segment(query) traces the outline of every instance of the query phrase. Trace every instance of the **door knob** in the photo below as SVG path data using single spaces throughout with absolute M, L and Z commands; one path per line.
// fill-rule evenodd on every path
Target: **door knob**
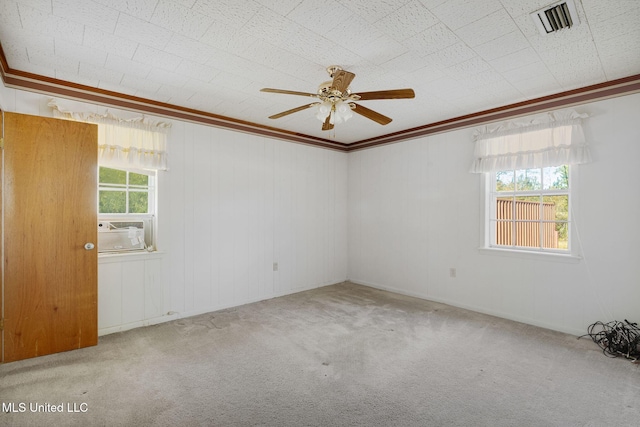
M 91 250 L 95 248 L 95 245 L 94 244 L 89 242 L 84 245 L 85 250 Z

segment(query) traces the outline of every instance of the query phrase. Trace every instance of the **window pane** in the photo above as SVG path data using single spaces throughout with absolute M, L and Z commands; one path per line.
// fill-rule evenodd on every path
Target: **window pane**
M 131 185 L 144 186 L 148 186 L 149 182 L 149 178 L 147 175 L 130 172 L 129 175 L 129 184 Z
M 148 213 L 148 192 L 129 192 L 129 213 Z
M 559 222 L 555 224 L 555 229 L 557 233 L 557 248 L 567 250 L 568 248 L 568 223 L 565 222 L 561 223 Z
M 501 197 L 496 199 L 496 219 L 500 220 L 507 219 L 512 219 L 513 215 L 514 199 L 512 198 L 505 198 Z
M 552 167 L 548 167 L 543 169 L 543 173 L 544 189 L 569 189 L 569 175 L 568 173 L 569 169 L 567 165 L 561 165 L 563 166 Z
M 126 213 L 126 191 L 108 191 L 100 190 L 99 193 L 99 213 Z
M 551 222 L 543 224 L 543 240 L 544 248 L 555 249 L 568 249 L 568 224 L 565 222 Z
M 515 224 L 516 234 L 515 238 L 516 242 L 515 241 L 516 246 L 531 247 L 541 247 L 540 238 L 540 222 L 536 221 L 516 221 Z
M 496 174 L 496 191 L 514 191 L 514 186 L 513 182 L 514 180 L 514 171 L 497 171 Z
M 498 245 L 513 246 L 512 237 L 513 222 L 511 221 L 497 221 L 495 226 L 496 236 L 496 244 Z
M 515 203 L 515 218 L 518 220 L 536 220 L 540 219 L 540 196 L 524 196 L 522 197 L 517 197 Z
M 122 170 L 113 169 L 104 167 L 99 167 L 99 183 L 115 184 L 126 185 L 126 171 Z
M 552 196 L 543 196 L 544 207 L 543 209 L 545 213 L 543 218 L 546 220 L 558 220 L 567 221 L 569 217 L 569 208 L 568 204 L 569 202 L 568 195 L 556 195 Z
M 542 176 L 541 169 L 527 169 L 523 170 L 516 170 L 516 189 L 519 191 L 540 190 L 542 187 Z
M 540 247 L 540 222 L 539 224 L 540 214 L 541 200 L 539 196 L 529 196 L 527 197 L 517 197 L 515 203 L 515 213 L 516 217 L 515 230 L 515 243 L 517 246 L 532 247 Z

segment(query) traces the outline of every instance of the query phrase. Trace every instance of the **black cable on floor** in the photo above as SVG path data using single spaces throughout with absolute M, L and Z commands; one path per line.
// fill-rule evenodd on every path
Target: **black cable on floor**
M 599 321 L 594 323 L 588 327 L 588 333 L 577 338 L 579 339 L 588 335 L 597 344 L 602 348 L 604 354 L 609 357 L 616 357 L 623 356 L 634 361 L 640 359 L 640 329 L 637 323 L 632 323 L 625 319 L 624 322 L 617 321 L 613 321 L 605 323 Z

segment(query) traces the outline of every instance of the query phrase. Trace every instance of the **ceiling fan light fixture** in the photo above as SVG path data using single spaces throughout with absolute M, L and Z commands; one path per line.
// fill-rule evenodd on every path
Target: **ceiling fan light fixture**
M 350 119 L 353 115 L 350 105 L 347 103 L 342 101 L 338 101 L 334 106 L 334 114 L 335 118 L 334 119 L 336 123 L 340 123 L 345 122 Z
M 348 121 L 353 115 L 351 104 L 341 101 L 333 102 L 328 100 L 318 104 L 316 118 L 321 121 L 324 122 L 329 115 L 330 117 L 329 124 L 338 124 Z
M 333 107 L 332 103 L 328 101 L 323 101 L 325 102 L 319 103 L 317 105 L 317 109 L 316 118 L 321 121 L 324 122 L 329 114 L 332 112 L 332 107 Z
M 316 116 L 319 120 L 324 122 L 329 114 L 330 115 L 329 124 L 338 124 L 348 121 L 353 115 L 352 108 L 350 104 L 343 101 L 332 102 L 330 101 L 326 101 L 321 104 L 319 104 Z

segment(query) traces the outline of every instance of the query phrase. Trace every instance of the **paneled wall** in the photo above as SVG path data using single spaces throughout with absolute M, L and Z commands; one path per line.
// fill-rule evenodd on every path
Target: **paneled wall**
M 588 325 L 596 321 L 623 320 L 640 321 L 640 229 L 635 225 L 640 211 L 637 171 L 640 157 L 640 93 L 583 105 L 575 108 L 592 116 L 585 121 L 584 129 L 592 149 L 593 163 L 579 167 L 573 209 L 577 250 L 583 258 L 567 262 L 533 256 L 509 256 L 480 250 L 483 228 L 481 217 L 483 176 L 469 173 L 473 148 L 472 129 L 464 129 L 349 154 L 349 278 L 355 282 L 450 304 L 578 335 L 584 334 Z M 456 277 L 451 277 L 450 268 L 456 268 Z
M 343 153 L 186 123 L 175 123 L 172 131 L 171 166 L 160 183 L 169 193 L 162 198 L 169 198 L 159 215 L 161 230 L 159 249 L 167 248 L 169 264 L 168 277 L 171 284 L 171 310 L 183 313 L 198 313 L 221 307 L 227 307 L 344 281 L 347 267 L 346 221 L 347 213 L 347 156 Z
M 167 313 L 170 302 L 166 296 L 166 285 L 164 268 L 164 253 L 154 252 L 150 253 L 120 254 L 99 255 L 98 270 L 98 319 L 99 335 L 103 335 L 142 326 L 158 323 L 168 319 Z

